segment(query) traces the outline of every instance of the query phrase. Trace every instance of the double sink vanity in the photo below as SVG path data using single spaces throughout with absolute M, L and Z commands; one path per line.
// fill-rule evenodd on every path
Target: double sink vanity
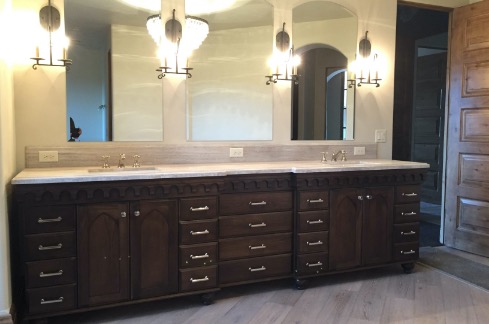
M 13 250 L 14 286 L 16 308 L 26 321 L 132 303 L 199 294 L 204 304 L 211 303 L 215 292 L 226 287 L 281 278 L 293 278 L 297 289 L 304 289 L 308 280 L 313 277 L 400 263 L 407 273 L 412 270 L 419 251 L 419 193 L 428 164 L 422 163 L 367 159 L 359 161 L 343 161 L 322 163 L 318 161 L 187 164 L 172 164 L 120 169 L 86 168 L 62 168 L 26 169 L 13 179 L 15 210 L 11 218 Z

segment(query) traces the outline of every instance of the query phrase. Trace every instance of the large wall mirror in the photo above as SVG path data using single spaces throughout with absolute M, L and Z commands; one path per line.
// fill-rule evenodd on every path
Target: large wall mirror
M 297 55 L 301 55 L 301 64 L 298 68 L 299 82 L 292 88 L 292 140 L 353 140 L 355 101 L 355 87 L 348 88 L 347 81 L 347 74 L 348 66 L 355 58 L 357 43 L 357 17 L 342 6 L 331 2 L 321 1 L 311 1 L 298 6 L 293 9 L 293 40 Z

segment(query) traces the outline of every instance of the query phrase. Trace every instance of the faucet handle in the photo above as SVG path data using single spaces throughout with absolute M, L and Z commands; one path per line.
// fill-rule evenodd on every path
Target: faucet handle
M 139 160 L 141 156 L 136 154 L 136 155 L 133 156 L 134 159 L 133 166 L 135 168 L 141 167 L 140 166 Z
M 103 163 L 102 168 L 110 168 L 108 160 L 109 160 L 110 156 L 111 155 L 103 155 L 102 158 Z
M 321 159 L 321 163 L 323 163 L 327 162 L 327 157 L 326 157 L 328 153 L 329 152 L 321 152 L 322 156 Z
M 346 152 L 347 154 L 346 150 L 341 150 L 342 158 L 341 156 L 341 161 L 347 161 Z

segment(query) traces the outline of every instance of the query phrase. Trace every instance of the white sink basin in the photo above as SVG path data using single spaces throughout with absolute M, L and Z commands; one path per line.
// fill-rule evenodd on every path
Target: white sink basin
M 138 168 L 131 167 L 119 168 L 115 167 L 111 168 L 107 168 L 89 169 L 88 172 L 91 173 L 104 173 L 125 172 L 139 172 L 154 171 L 158 169 L 155 167 L 149 166 L 147 167 L 136 167 Z

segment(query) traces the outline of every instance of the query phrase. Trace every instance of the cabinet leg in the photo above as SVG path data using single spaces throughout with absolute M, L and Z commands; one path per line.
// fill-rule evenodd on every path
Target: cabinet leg
M 215 293 L 211 292 L 213 293 L 205 293 L 200 295 L 200 299 L 202 304 L 205 305 L 209 305 L 213 303 L 215 295 Z
M 403 269 L 404 273 L 409 274 L 411 273 L 415 266 L 416 265 L 412 262 L 410 263 L 405 263 L 401 264 L 401 265 Z
M 303 290 L 307 288 L 309 281 L 305 279 L 296 279 L 295 282 L 295 288 L 298 290 Z

